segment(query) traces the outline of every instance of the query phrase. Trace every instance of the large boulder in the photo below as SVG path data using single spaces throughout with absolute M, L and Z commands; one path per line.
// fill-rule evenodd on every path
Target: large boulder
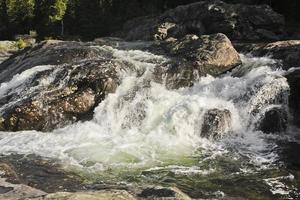
M 108 93 L 114 92 L 119 82 L 117 71 L 122 69 L 126 66 L 131 67 L 130 63 L 112 58 L 112 52 L 95 48 L 92 44 L 74 42 L 46 41 L 32 48 L 19 53 L 0 65 L 1 94 L 0 101 L 0 129 L 9 131 L 28 130 L 34 130 L 47 131 L 58 127 L 62 127 L 75 121 L 88 119 L 92 113 L 95 106 L 104 99 Z
M 169 10 L 159 16 L 152 17 L 150 16 L 137 18 L 127 22 L 124 26 L 121 36 L 129 40 L 163 40 L 170 37 L 174 37 L 179 38 L 187 34 L 195 34 L 200 35 L 204 34 L 223 33 L 233 40 L 247 40 L 251 41 L 264 40 L 277 40 L 284 37 L 284 17 L 272 10 L 272 8 L 266 5 L 255 5 L 233 4 L 228 4 L 218 0 L 214 0 L 210 1 L 203 1 L 175 8 L 176 9 Z
M 97 104 L 103 100 L 107 94 L 115 91 L 119 80 L 116 74 L 117 67 L 121 68 L 124 63 L 105 59 L 93 60 L 95 61 L 84 62 L 77 65 L 68 64 L 60 66 L 47 66 L 43 70 L 42 66 L 37 66 L 37 71 L 26 78 L 23 83 L 13 78 L 9 83 L 16 81 L 16 88 L 4 88 L 1 92 L 1 122 L 0 129 L 12 131 L 25 130 L 36 130 L 45 131 L 50 130 L 56 127 L 61 127 L 75 121 L 87 118 Z M 19 76 L 25 76 L 28 71 L 26 71 Z
M 239 55 L 232 45 L 229 39 L 224 34 L 220 34 L 207 35 L 203 35 L 199 37 L 195 35 L 187 35 L 180 39 L 170 39 L 165 41 L 159 42 L 159 46 L 155 49 L 162 49 L 163 54 L 165 54 L 169 57 L 173 58 L 171 63 L 167 63 L 169 65 L 157 68 L 155 73 L 159 75 L 164 74 L 164 80 L 169 88 L 176 88 L 190 86 L 202 76 L 210 75 L 214 76 L 218 76 L 228 71 L 241 64 L 241 60 Z

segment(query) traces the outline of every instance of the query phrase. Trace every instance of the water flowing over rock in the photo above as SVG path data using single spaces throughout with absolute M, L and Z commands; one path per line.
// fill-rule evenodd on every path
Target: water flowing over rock
M 91 119 L 95 107 L 110 93 L 114 93 L 121 80 L 121 74 L 125 72 L 134 72 L 140 76 L 148 69 L 153 68 L 155 80 L 160 83 L 164 82 L 168 88 L 177 88 L 190 86 L 202 76 L 209 74 L 217 76 L 240 64 L 240 59 L 238 54 L 232 46 L 228 38 L 223 33 L 210 36 L 188 36 L 182 40 L 143 45 L 137 43 L 131 47 L 129 43 L 116 39 L 99 40 L 88 43 L 53 41 L 46 41 L 15 55 L 0 65 L 0 79 L 2 80 L 0 101 L 1 107 L 0 129 L 9 131 L 30 130 L 48 131 L 58 127 L 63 127 L 79 120 Z M 143 57 L 139 57 L 140 48 L 145 52 L 145 56 L 149 55 L 153 57 L 145 61 Z M 143 48 L 147 48 L 156 54 L 147 53 Z
M 300 67 L 300 40 L 289 40 L 285 41 L 279 41 L 271 43 L 251 44 L 238 44 L 234 46 L 241 52 L 247 53 L 251 53 L 254 56 L 260 56 L 258 57 L 268 56 L 281 61 L 282 67 L 286 70 L 295 67 Z
M 226 190 L 228 183 L 239 183 L 242 172 L 246 181 L 238 188 L 243 188 L 249 184 L 263 184 L 260 172 L 256 176 L 258 170 L 265 169 L 277 163 L 276 143 L 268 138 L 278 136 L 264 134 L 256 128 L 257 123 L 271 107 L 286 107 L 289 90 L 289 86 L 282 70 L 276 70 L 272 66 L 275 61 L 269 58 L 260 58 L 241 55 L 242 64 L 231 71 L 218 76 L 209 75 L 201 77 L 190 86 L 177 89 L 169 89 L 162 81 L 156 81 L 154 74 L 159 67 L 172 65 L 175 56 L 166 56 L 163 45 L 154 53 L 153 49 L 156 44 L 139 42 L 123 42 L 114 38 L 107 46 L 101 41 L 81 44 L 98 52 L 99 58 L 71 61 L 71 63 L 33 66 L 1 84 L 0 91 L 4 94 L 12 94 L 11 100 L 29 96 L 29 101 L 8 103 L 4 98 L 1 109 L 21 112 L 27 111 L 21 106 L 29 102 L 31 98 L 38 97 L 45 92 L 52 95 L 43 96 L 49 98 L 50 105 L 65 109 L 59 119 L 68 119 L 66 113 L 87 120 L 45 133 L 37 131 L 0 132 L 0 151 L 12 161 L 16 161 L 16 170 L 18 177 L 28 181 L 30 185 L 47 192 L 69 191 L 70 186 L 80 191 L 85 188 L 96 190 L 120 183 L 119 187 L 108 187 L 120 190 L 132 191 L 122 187 L 124 183 L 149 183 L 155 185 L 159 182 L 167 186 L 177 185 L 184 192 L 195 198 L 222 198 L 233 192 Z M 63 173 L 58 173 L 53 166 L 49 169 L 43 167 L 45 164 L 43 157 L 61 166 L 68 172 L 75 172 L 96 185 L 82 185 L 82 180 L 71 179 Z M 114 92 L 98 97 L 97 86 L 101 86 L 99 92 L 103 91 L 102 82 L 96 79 L 107 73 L 114 75 L 109 77 L 116 81 L 117 86 Z M 156 192 L 159 196 L 174 194 L 167 189 L 150 189 L 144 191 L 143 195 L 151 198 Z M 212 192 L 207 193 L 206 187 L 200 191 L 196 190 L 199 179 L 202 185 L 213 185 Z M 29 158 L 28 162 L 22 162 L 15 154 Z M 95 108 L 81 115 L 93 103 Z M 69 88 L 62 98 L 59 94 L 65 88 Z M 191 183 L 182 185 L 182 180 L 191 179 Z M 108 54 L 110 58 L 108 64 L 102 64 Z M 42 114 L 56 117 L 56 111 L 51 115 L 43 110 Z M 35 162 L 41 160 L 43 164 L 36 168 Z M 263 178 L 272 178 L 267 170 Z M 233 177 L 221 182 L 230 173 Z M 244 194 L 250 194 L 253 190 L 249 189 Z M 14 105 L 19 105 L 17 111 L 13 109 Z M 60 43 L 52 47 L 58 49 Z M 141 190 L 132 194 L 142 194 Z M 179 54 L 187 55 L 185 50 Z M 269 192 L 268 187 L 262 191 Z M 86 103 L 80 104 L 77 99 Z M 204 130 L 207 135 L 201 135 Z M 248 180 L 250 176 L 256 178 Z M 10 121 L 4 118 L 5 123 Z M 101 101 L 98 105 L 96 99 Z M 213 193 L 220 190 L 223 192 Z
M 179 7 L 168 11 L 159 16 L 152 17 L 150 16 L 137 18 L 126 23 L 124 27 L 122 36 L 129 40 L 163 40 L 170 37 L 180 38 L 187 34 L 194 34 L 201 35 L 203 34 L 222 33 L 226 34 L 231 40 L 247 40 L 251 41 L 264 40 L 277 40 L 284 37 L 284 17 L 272 10 L 272 8 L 266 5 L 255 5 L 233 4 L 228 4 L 221 1 L 203 1 Z
M 292 115 L 294 124 L 299 126 L 300 122 L 300 114 L 299 112 L 300 108 L 299 101 L 300 97 L 299 84 L 300 80 L 299 76 L 300 58 L 300 40 L 288 40 L 286 41 L 280 41 L 271 43 L 261 44 L 235 44 L 236 48 L 245 53 L 249 53 L 255 56 L 268 56 L 279 61 L 275 64 L 286 70 L 289 70 L 286 75 L 289 85 L 291 89 L 290 91 L 289 102 L 290 111 Z

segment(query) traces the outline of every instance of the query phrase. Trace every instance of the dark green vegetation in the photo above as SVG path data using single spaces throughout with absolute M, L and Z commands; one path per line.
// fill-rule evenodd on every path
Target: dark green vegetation
M 46 37 L 63 38 L 72 38 L 91 39 L 102 36 L 106 36 L 119 30 L 124 22 L 129 19 L 140 16 L 158 14 L 170 8 L 189 3 L 196 2 L 197 0 L 125 0 L 61 0 L 0 0 L 0 39 L 11 39 L 18 34 L 28 34 L 30 30 L 36 30 L 40 40 Z M 252 4 L 269 4 L 277 11 L 285 15 L 285 17 L 294 21 L 300 20 L 300 0 L 290 0 L 287 2 L 279 0 L 226 0 L 226 2 L 235 3 L 242 2 Z

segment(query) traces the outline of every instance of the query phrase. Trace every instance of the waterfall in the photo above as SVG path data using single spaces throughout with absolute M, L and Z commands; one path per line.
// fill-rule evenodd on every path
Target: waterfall
M 251 162 L 258 166 L 270 164 L 276 160 L 277 156 L 272 150 L 277 145 L 266 140 L 266 134 L 256 130 L 254 125 L 263 113 L 259 112 L 274 106 L 286 106 L 289 89 L 286 79 L 281 75 L 285 72 L 274 67 L 276 61 L 269 58 L 257 58 L 249 56 L 241 55 L 243 62 L 242 66 L 217 78 L 211 76 L 203 77 L 190 88 L 182 88 L 175 90 L 168 90 L 163 84 L 152 81 L 152 73 L 156 66 L 168 61 L 168 58 L 144 51 L 127 49 L 123 45 L 121 49 L 105 46 L 94 46 L 100 51 L 104 51 L 112 55 L 118 60 L 129 62 L 134 66 L 132 70 L 120 70 L 121 83 L 116 92 L 108 95 L 106 99 L 100 103 L 94 111 L 94 116 L 92 120 L 84 122 L 78 122 L 72 125 L 46 133 L 42 133 L 35 131 L 28 131 L 13 133 L 4 132 L 0 133 L 0 153 L 5 154 L 35 154 L 45 158 L 56 159 L 67 166 L 92 169 L 98 171 L 116 168 L 148 169 L 159 166 L 185 165 L 182 160 L 203 155 L 211 158 L 232 152 L 238 157 L 247 157 Z M 2 83 L 0 87 L 0 94 L 18 93 L 18 96 L 26 96 L 36 92 L 42 92 L 44 86 L 55 85 L 62 66 L 37 66 L 13 77 L 9 82 Z M 226 110 L 230 112 L 230 127 L 225 136 L 217 140 L 201 137 L 205 113 L 211 109 Z M 28 88 L 27 83 L 31 83 L 33 76 L 44 70 L 49 70 L 49 76 L 40 78 L 33 88 Z M 0 111 L 19 101 L 15 100 L 1 107 Z M 63 85 L 67 76 L 58 83 Z

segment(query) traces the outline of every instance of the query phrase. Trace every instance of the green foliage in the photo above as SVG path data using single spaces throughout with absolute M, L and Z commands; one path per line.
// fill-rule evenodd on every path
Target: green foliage
M 17 23 L 15 24 L 21 23 L 27 20 L 29 20 L 33 18 L 33 13 L 35 2 L 34 0 L 6 0 L 6 5 L 7 9 L 6 11 L 9 18 L 9 21 L 12 23 Z
M 63 18 L 65 14 L 66 13 L 68 0 L 56 0 L 54 4 L 55 5 L 53 5 L 49 8 L 53 10 L 52 11 L 53 14 L 49 16 L 51 22 L 54 22 L 63 20 Z
M 22 39 L 21 38 L 17 40 L 16 43 L 16 47 L 19 49 L 23 49 L 27 46 L 26 42 Z
M 30 30 L 36 30 L 39 38 L 42 39 L 46 37 L 61 38 L 65 36 L 77 36 L 86 39 L 92 39 L 96 37 L 105 36 L 121 29 L 124 22 L 135 17 L 147 15 L 154 15 L 176 6 L 195 2 L 201 0 L 0 0 L 0 39 L 10 39 L 17 34 L 28 34 Z M 300 20 L 300 0 L 290 0 L 288 3 L 280 0 L 222 0 L 229 3 L 270 4 L 276 11 L 281 13 L 288 17 L 288 21 L 292 20 Z

